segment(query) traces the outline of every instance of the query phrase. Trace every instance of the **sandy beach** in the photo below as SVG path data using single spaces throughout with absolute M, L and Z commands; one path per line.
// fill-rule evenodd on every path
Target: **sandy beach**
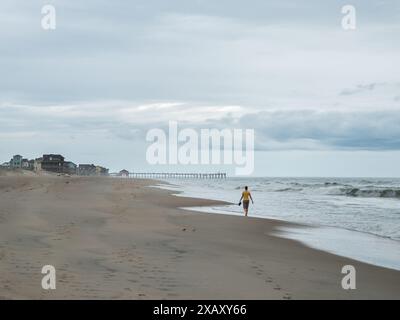
M 0 177 L 0 299 L 400 299 L 400 272 L 366 264 L 309 248 L 297 242 L 270 235 L 277 228 L 285 223 L 272 220 L 192 212 L 178 207 L 217 205 L 216 201 L 178 197 L 172 195 L 169 191 L 149 187 L 156 181 L 110 178 L 99 178 L 9 175 Z M 355 266 L 357 273 L 357 290 L 343 290 L 341 286 L 341 268 L 348 264 Z M 52 265 L 56 268 L 57 290 L 43 290 L 41 286 L 41 268 L 45 265 Z

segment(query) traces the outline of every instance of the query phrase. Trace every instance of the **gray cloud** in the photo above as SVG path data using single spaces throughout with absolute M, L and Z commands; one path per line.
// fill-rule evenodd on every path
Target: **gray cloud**
M 341 29 L 341 9 L 343 2 L 335 0 L 275 1 L 254 0 L 250 4 L 241 0 L 199 1 L 174 0 L 122 1 L 93 0 L 83 1 L 57 0 L 3 0 L 0 5 L 0 155 L 7 160 L 12 152 L 68 152 L 85 161 L 98 153 L 108 160 L 132 147 L 130 155 L 133 160 L 145 149 L 144 136 L 147 130 L 154 127 L 164 127 L 169 120 L 179 120 L 181 124 L 196 128 L 250 127 L 256 130 L 256 145 L 259 150 L 318 150 L 335 149 L 358 150 L 399 150 L 399 108 L 400 4 L 397 0 L 383 1 L 351 1 L 357 10 L 358 25 L 356 31 L 348 32 Z M 40 26 L 41 5 L 53 3 L 57 11 L 57 30 L 50 32 L 43 31 Z
M 256 128 L 258 147 L 265 150 L 284 149 L 303 149 L 307 150 L 330 149 L 365 150 L 400 150 L 400 113 L 396 110 L 371 111 L 363 112 L 348 112 L 304 110 L 305 111 L 265 112 L 261 113 L 256 116 L 245 116 L 241 119 L 241 123 L 250 123 Z
M 0 137 L 4 136 L 8 138 L 32 137 L 37 139 L 45 137 L 52 138 L 66 136 L 93 136 L 130 141 L 132 143 L 145 143 L 146 132 L 152 128 L 160 128 L 167 131 L 169 120 L 177 121 L 181 129 L 188 127 L 199 130 L 203 128 L 214 128 L 218 129 L 229 128 L 254 129 L 256 133 L 256 147 L 260 150 L 315 150 L 338 149 L 365 150 L 400 150 L 400 113 L 396 110 L 366 111 L 321 111 L 315 110 L 249 111 L 238 106 L 200 106 L 187 108 L 183 103 L 168 103 L 153 105 L 124 105 L 120 103 L 112 107 L 108 105 L 78 106 L 49 106 L 45 107 L 13 106 L 0 108 Z
M 317 99 L 327 103 L 344 87 L 351 88 L 356 83 L 394 82 L 400 71 L 398 61 L 400 50 L 397 40 L 399 36 L 399 4 L 395 1 L 373 2 L 357 1 L 352 4 L 359 8 L 360 24 L 356 32 L 350 34 L 343 31 L 340 25 L 342 2 L 331 0 L 322 2 L 314 0 L 299 4 L 293 1 L 253 1 L 251 5 L 240 1 L 154 1 L 113 1 L 112 5 L 107 1 L 54 1 L 58 19 L 57 30 L 47 33 L 40 28 L 40 7 L 49 1 L 26 1 L 6 0 L 1 3 L 0 42 L 0 69 L 5 76 L 0 78 L 0 93 L 3 101 L 38 104 L 115 99 L 141 101 L 187 101 L 228 104 L 255 105 L 267 105 L 271 99 L 286 97 L 294 102 L 300 97 L 307 97 L 309 104 Z
M 368 91 L 372 91 L 376 89 L 379 86 L 384 86 L 387 84 L 385 83 L 371 83 L 367 84 L 360 84 L 355 87 L 356 88 L 349 89 L 345 89 L 339 94 L 344 95 L 351 95 Z

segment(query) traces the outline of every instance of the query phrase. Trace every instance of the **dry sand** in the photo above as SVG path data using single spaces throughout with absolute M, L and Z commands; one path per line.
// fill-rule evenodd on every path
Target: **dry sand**
M 230 299 L 339 299 L 400 298 L 400 272 L 366 264 L 308 248 L 297 242 L 269 235 L 276 226 L 282 226 L 282 222 L 262 219 L 210 214 L 181 210 L 176 207 L 217 204 L 213 201 L 172 196 L 168 191 L 146 187 L 155 181 L 105 178 L 6 176 L 2 175 L 0 181 L 0 298 L 5 299 Z M 357 289 L 348 291 L 341 289 L 341 267 L 347 264 L 355 265 L 357 272 Z M 41 267 L 48 264 L 54 265 L 57 271 L 57 289 L 46 291 L 41 288 Z

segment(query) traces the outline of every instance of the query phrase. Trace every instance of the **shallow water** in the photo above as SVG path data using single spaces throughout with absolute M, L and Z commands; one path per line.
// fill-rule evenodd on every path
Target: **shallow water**
M 169 180 L 170 185 L 159 185 L 159 187 L 181 192 L 177 196 L 184 196 L 222 200 L 235 203 L 231 205 L 205 208 L 195 208 L 198 210 L 221 214 L 243 215 L 242 210 L 237 204 L 244 186 L 248 185 L 253 196 L 255 204 L 250 206 L 250 216 L 302 223 L 314 227 L 305 229 L 286 229 L 279 232 L 280 236 L 298 240 L 312 247 L 373 264 L 400 270 L 400 179 L 332 178 L 230 178 L 223 180 Z

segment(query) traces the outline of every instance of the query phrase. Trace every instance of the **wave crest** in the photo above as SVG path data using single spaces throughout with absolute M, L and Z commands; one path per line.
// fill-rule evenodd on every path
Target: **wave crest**
M 343 195 L 355 197 L 370 197 L 389 198 L 396 198 L 400 199 L 400 189 L 395 188 L 375 189 L 363 189 L 352 187 L 354 188 L 341 188 L 340 190 Z

